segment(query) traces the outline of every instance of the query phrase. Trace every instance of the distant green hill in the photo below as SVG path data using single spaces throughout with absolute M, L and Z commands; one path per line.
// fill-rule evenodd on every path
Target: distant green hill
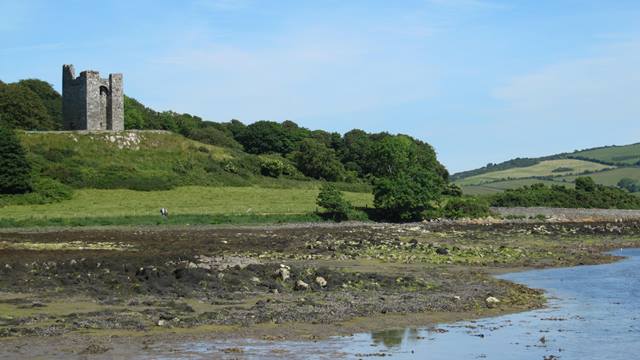
M 455 174 L 451 177 L 467 194 L 482 195 L 500 192 L 504 190 L 540 182 L 550 185 L 554 184 L 572 187 L 576 176 L 590 176 L 598 183 L 609 186 L 616 186 L 621 179 L 630 179 L 640 184 L 640 143 L 621 146 L 608 146 L 576 151 L 537 158 L 519 158 L 496 164 L 491 163 L 484 167 Z

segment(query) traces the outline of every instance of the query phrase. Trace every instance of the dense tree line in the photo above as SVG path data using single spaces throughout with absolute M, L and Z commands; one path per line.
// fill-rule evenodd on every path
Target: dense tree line
M 557 185 L 547 186 L 543 184 L 536 184 L 515 189 L 510 189 L 498 194 L 494 195 L 491 201 L 493 206 L 510 207 L 535 207 L 539 206 L 546 207 L 583 208 L 599 208 L 640 209 L 640 197 L 635 196 L 624 190 L 595 183 L 591 177 L 580 177 L 575 180 L 575 189 Z

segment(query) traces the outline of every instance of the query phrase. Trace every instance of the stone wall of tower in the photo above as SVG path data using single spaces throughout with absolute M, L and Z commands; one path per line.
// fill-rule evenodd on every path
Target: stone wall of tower
M 63 77 L 62 81 L 63 97 L 63 128 L 66 130 L 82 130 L 86 129 L 86 79 L 80 77 L 76 78 L 73 65 L 63 65 Z
M 110 102 L 111 130 L 118 131 L 124 131 L 124 103 L 123 82 L 123 78 L 122 74 L 109 74 Z
M 106 130 L 120 131 L 124 130 L 124 108 L 122 78 L 122 74 L 110 74 L 108 79 L 102 79 L 97 71 L 82 71 L 79 77 L 75 77 L 73 65 L 63 65 L 63 117 L 65 130 L 93 130 L 97 131 Z

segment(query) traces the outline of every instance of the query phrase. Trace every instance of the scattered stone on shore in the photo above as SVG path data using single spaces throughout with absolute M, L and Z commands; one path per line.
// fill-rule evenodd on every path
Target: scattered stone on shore
M 165 326 L 169 323 L 166 320 L 162 319 L 160 319 L 157 323 L 157 325 L 163 327 L 161 326 Z
M 80 354 L 86 355 L 93 354 L 93 355 L 97 354 L 101 354 L 106 352 L 112 349 L 98 344 L 90 344 L 89 346 L 80 352 Z
M 449 250 L 446 248 L 442 247 L 438 247 L 436 250 L 436 253 L 440 255 L 447 255 L 449 254 Z
M 492 307 L 500 303 L 500 300 L 498 298 L 491 296 L 490 296 L 486 298 L 485 301 L 488 307 Z
M 195 269 L 198 268 L 198 265 L 194 264 L 196 263 L 190 262 L 189 262 L 187 266 L 187 268 L 191 269 Z
M 282 281 L 285 281 L 290 278 L 290 270 L 288 266 L 281 264 L 279 269 L 278 269 L 275 271 L 274 276 Z
M 251 281 L 254 283 L 259 283 L 261 282 L 260 278 L 259 278 L 255 276 L 251 278 Z
M 307 290 L 309 289 L 309 285 L 305 282 L 301 280 L 297 280 L 297 281 L 295 285 L 295 289 L 298 290 Z
M 316 285 L 317 284 L 321 287 L 325 287 L 327 286 L 327 282 L 323 277 L 319 276 L 315 278 Z

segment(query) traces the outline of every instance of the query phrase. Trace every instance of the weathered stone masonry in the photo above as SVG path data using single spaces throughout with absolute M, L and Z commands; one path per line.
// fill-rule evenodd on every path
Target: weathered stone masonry
M 63 97 L 63 118 L 65 130 L 107 130 L 120 131 L 124 130 L 124 111 L 122 74 L 110 74 L 108 79 L 101 79 L 98 71 L 83 71 L 76 79 L 73 65 L 63 65 L 63 77 L 62 81 Z

